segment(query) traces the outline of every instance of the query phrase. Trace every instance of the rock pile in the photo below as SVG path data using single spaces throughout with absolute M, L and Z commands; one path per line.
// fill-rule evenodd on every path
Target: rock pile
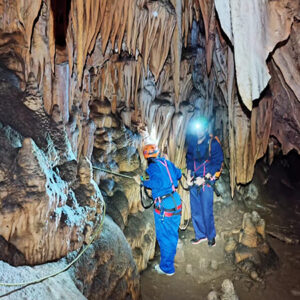
M 276 265 L 278 259 L 275 253 L 267 242 L 265 230 L 265 222 L 255 210 L 251 213 L 244 213 L 242 227 L 239 233 L 230 235 L 225 245 L 225 249 L 226 257 L 237 265 L 242 271 L 250 276 L 253 280 L 260 281 L 263 274 L 267 269 Z

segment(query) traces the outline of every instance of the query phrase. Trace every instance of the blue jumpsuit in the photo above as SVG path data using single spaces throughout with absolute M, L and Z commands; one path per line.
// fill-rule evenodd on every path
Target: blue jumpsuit
M 167 273 L 175 273 L 174 261 L 178 239 L 178 231 L 180 223 L 181 203 L 180 195 L 174 190 L 178 185 L 178 181 L 181 177 L 181 170 L 175 167 L 173 163 L 163 158 L 157 158 L 148 167 L 146 171 L 149 176 L 149 180 L 143 182 L 144 187 L 152 189 L 152 196 L 155 201 L 155 209 L 154 213 L 156 233 L 156 237 L 160 247 L 161 258 L 160 265 L 161 270 Z M 173 188 L 169 175 L 169 173 L 172 179 L 174 187 Z M 165 195 L 169 195 L 167 198 L 159 199 Z M 172 214 L 170 217 L 163 214 Z M 167 171 L 166 165 L 168 167 Z
M 212 139 L 211 144 L 211 150 L 209 154 L 209 144 L 211 139 L 209 135 L 207 135 L 202 143 L 198 144 L 197 137 L 193 136 L 188 140 L 188 146 L 186 158 L 187 164 L 187 169 L 191 171 L 191 175 L 195 177 L 204 177 L 208 172 L 213 176 L 216 172 L 220 170 L 223 162 L 223 152 L 219 143 L 216 139 Z M 190 199 L 192 220 L 195 233 L 195 238 L 198 239 L 206 238 L 211 241 L 216 235 L 213 211 L 213 191 L 212 187 L 205 185 L 204 187 L 192 186 L 190 193 Z

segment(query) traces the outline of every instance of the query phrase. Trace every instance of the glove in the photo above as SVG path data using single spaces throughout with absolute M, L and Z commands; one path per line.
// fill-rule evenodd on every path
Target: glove
M 196 177 L 195 182 L 196 185 L 199 186 L 203 185 L 205 183 L 205 179 L 202 177 Z

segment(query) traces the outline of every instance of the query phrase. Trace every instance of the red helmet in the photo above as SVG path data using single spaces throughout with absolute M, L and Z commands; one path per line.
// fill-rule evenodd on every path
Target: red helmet
M 145 145 L 143 149 L 143 154 L 146 159 L 151 157 L 155 157 L 154 158 L 158 156 L 159 152 L 158 148 L 156 144 L 147 144 L 149 145 Z

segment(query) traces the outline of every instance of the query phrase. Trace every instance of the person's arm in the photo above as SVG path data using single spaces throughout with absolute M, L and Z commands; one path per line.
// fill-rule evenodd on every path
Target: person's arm
M 146 172 L 149 176 L 149 180 L 145 180 L 144 179 L 143 184 L 145 187 L 150 189 L 157 188 L 157 183 L 161 181 L 160 174 L 161 174 L 159 169 L 156 163 L 152 163 L 146 170 Z
M 223 159 L 223 152 L 221 146 L 217 140 L 213 139 L 211 145 L 211 155 L 209 163 L 207 167 L 207 173 L 210 173 L 212 177 L 216 172 L 220 170 L 222 165 Z
M 168 161 L 172 168 L 172 172 L 175 176 L 176 180 L 178 180 L 182 177 L 182 173 L 181 169 L 177 168 L 171 161 Z

